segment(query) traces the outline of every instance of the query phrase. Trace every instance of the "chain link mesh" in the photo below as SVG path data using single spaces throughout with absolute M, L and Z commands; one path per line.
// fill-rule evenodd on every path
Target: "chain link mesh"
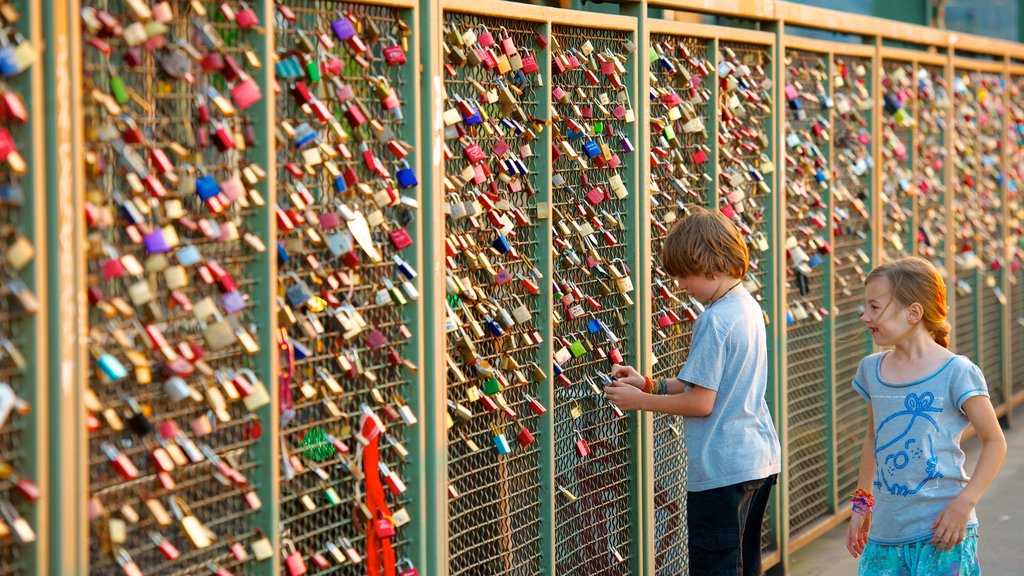
M 1014 394 L 1024 389 L 1024 360 L 1020 359 L 1024 341 L 1024 274 L 1024 247 L 1021 243 L 1024 232 L 1022 193 L 1024 193 L 1024 134 L 1018 122 L 1006 122 L 1008 148 L 1007 156 L 1010 160 L 1007 170 L 1009 185 L 1007 196 L 1008 210 L 1008 219 L 1006 223 L 1007 240 L 1011 254 L 1010 268 L 1009 311 L 1011 315 L 1010 331 L 1006 338 L 1007 346 L 1003 351 L 1011 357 L 1011 389 Z M 1024 104 L 1021 100 L 1024 95 L 1024 75 L 1010 75 L 1008 89 L 1009 114 L 1016 119 L 1024 118 Z
M 35 396 L 30 374 L 34 372 L 33 365 L 37 365 L 34 336 L 38 327 L 32 310 L 21 303 L 13 288 L 24 284 L 30 295 L 37 289 L 31 276 L 37 266 L 45 265 L 35 249 L 27 262 L 15 262 L 12 247 L 16 243 L 37 244 L 36 240 L 43 231 L 35 229 L 32 208 L 40 209 L 32 199 L 32 178 L 5 161 L 0 166 L 0 185 L 12 193 L 2 195 L 11 201 L 0 200 L 0 243 L 8 253 L 0 262 L 0 385 L 7 389 L 0 394 L 5 396 L 9 393 L 28 402 Z M 0 466 L 9 466 L 15 475 L 0 480 L 0 520 L 12 533 L 0 540 L 0 576 L 10 576 L 29 573 L 31 557 L 35 550 L 34 544 L 18 538 L 9 525 L 18 520 L 11 513 L 3 513 L 3 508 L 12 507 L 16 515 L 27 520 L 31 529 L 36 530 L 33 512 L 35 505 L 14 486 L 20 479 L 38 485 L 42 483 L 30 473 L 40 455 L 32 452 L 36 432 L 32 412 L 37 407 L 26 405 L 24 411 L 16 405 L 14 398 L 5 397 L 3 409 L 9 410 L 0 424 Z M 7 116 L 2 129 L 12 137 L 16 148 L 28 152 L 34 125 L 43 114 L 38 110 L 29 110 L 32 116 L 25 125 Z M 32 97 L 29 74 L 23 73 L 12 77 L 3 83 L 5 98 L 17 98 L 27 102 Z M 0 20 L 5 35 L 18 32 L 28 35 L 26 18 L 19 22 Z M 15 2 L 13 8 L 26 11 L 28 4 L 24 2 Z M 40 302 L 40 295 L 36 294 L 35 299 Z
M 775 167 L 769 153 L 773 138 L 771 106 L 774 81 L 770 74 L 772 69 L 771 48 L 767 46 L 719 39 L 719 62 L 729 63 L 731 70 L 729 75 L 737 79 L 735 85 L 728 81 L 720 82 L 719 97 L 719 133 L 727 143 L 718 149 L 720 206 L 729 206 L 737 213 L 733 219 L 745 234 L 748 247 L 750 268 L 744 286 L 763 307 L 766 325 L 779 320 L 769 315 L 776 294 L 772 291 L 774 280 L 770 272 L 774 264 L 770 241 L 772 232 L 769 220 L 772 214 L 770 183 L 774 176 Z M 762 533 L 762 551 L 766 553 L 776 548 L 775 534 L 771 522 L 776 500 L 772 498 L 763 520 Z M 767 343 L 771 375 L 776 343 L 770 338 Z M 728 190 L 741 190 L 745 198 L 741 201 L 731 202 Z M 778 382 L 769 382 L 769 386 L 778 391 Z M 778 415 L 773 413 L 773 420 L 777 421 Z
M 836 448 L 837 499 L 855 490 L 859 468 L 860 447 L 867 428 L 867 411 L 863 401 L 851 385 L 861 359 L 872 351 L 872 339 L 860 320 L 859 312 L 864 300 L 864 281 L 866 273 L 874 263 L 871 258 L 871 182 L 875 174 L 871 162 L 873 136 L 869 127 L 873 125 L 872 60 L 836 55 L 832 72 L 832 78 L 836 110 L 834 116 L 835 132 L 833 144 L 835 152 L 833 203 L 834 254 L 833 259 L 835 332 L 834 357 L 834 391 L 835 417 L 834 432 Z M 902 131 L 901 142 L 909 145 L 911 136 L 908 131 Z M 908 220 L 902 224 L 908 228 L 912 221 L 912 204 Z M 892 140 L 884 134 L 885 147 L 892 147 Z M 900 178 L 911 179 L 909 172 L 904 171 Z M 906 239 L 905 247 L 911 247 L 911 239 Z M 891 214 L 894 210 L 883 210 Z
M 788 471 L 790 499 L 790 532 L 795 535 L 829 513 L 827 456 L 828 452 L 825 368 L 825 317 L 831 312 L 824 308 L 826 282 L 823 276 L 824 263 L 818 254 L 827 241 L 830 216 L 827 212 L 831 168 L 828 164 L 831 128 L 828 123 L 830 96 L 827 57 L 810 52 L 789 51 L 787 55 L 787 92 L 791 86 L 799 95 L 800 108 L 793 97 L 787 98 L 786 164 L 787 246 L 791 253 L 787 276 L 787 340 L 788 420 Z M 792 255 L 792 248 L 804 249 L 806 261 L 798 268 Z M 818 250 L 807 251 L 810 238 L 817 238 Z M 818 265 L 811 266 L 811 255 L 817 256 Z
M 694 88 L 693 78 L 702 77 L 703 70 L 694 63 L 704 63 L 705 68 L 714 68 L 708 61 L 707 41 L 703 39 L 657 34 L 653 34 L 650 41 L 660 57 L 650 65 L 653 89 L 665 104 L 652 103 L 652 115 L 664 126 L 672 126 L 675 136 L 671 144 L 663 135 L 652 132 L 650 145 L 667 151 L 673 149 L 690 161 L 683 165 L 688 175 L 669 162 L 660 162 L 651 169 L 651 213 L 652 294 L 655 304 L 652 313 L 652 354 L 655 359 L 653 378 L 674 378 L 685 360 L 692 336 L 693 323 L 686 315 L 687 310 L 696 312 L 684 303 L 687 298 L 660 266 L 662 242 L 679 214 L 688 205 L 705 205 L 711 176 L 711 162 L 694 164 L 692 158 L 704 145 L 707 137 L 699 132 L 687 133 L 684 126 L 690 119 L 688 105 L 686 116 L 680 112 L 680 104 L 667 105 L 674 94 L 691 104 L 693 116 L 706 127 L 714 120 L 705 87 Z M 653 415 L 654 432 L 655 572 L 660 575 L 682 575 L 688 573 L 688 528 L 686 520 L 686 471 L 687 461 L 682 417 L 659 413 Z
M 628 364 L 635 364 L 634 342 L 623 334 L 636 322 L 630 252 L 624 242 L 630 215 L 624 188 L 618 188 L 609 180 L 619 176 L 628 187 L 632 142 L 627 146 L 628 116 L 635 114 L 625 87 L 632 79 L 620 69 L 621 86 L 614 85 L 610 74 L 597 69 L 596 55 L 612 65 L 620 58 L 624 66 L 634 49 L 630 33 L 555 24 L 553 28 L 553 58 L 578 59 L 584 66 L 567 68 L 552 78 L 570 97 L 555 100 L 552 112 L 564 121 L 575 120 L 584 130 L 577 131 L 567 124 L 565 154 L 554 163 L 555 174 L 565 182 L 552 188 L 556 241 L 554 251 L 556 296 L 562 303 L 555 318 L 554 347 L 567 381 L 555 387 L 555 506 L 556 568 L 560 575 L 598 575 L 627 574 L 632 563 L 630 543 L 638 536 L 630 512 L 638 498 L 632 488 L 633 440 L 629 423 L 604 397 L 601 384 L 616 353 Z M 582 230 L 574 240 L 572 229 L 599 221 L 603 231 L 587 234 Z M 584 200 L 585 195 L 596 189 L 609 189 L 603 201 Z M 585 107 L 594 108 L 593 120 L 586 118 Z M 569 146 L 575 149 L 579 162 L 568 154 Z M 612 166 L 618 157 L 622 168 Z
M 919 65 L 917 72 L 916 127 L 918 139 L 917 146 L 917 164 L 915 184 L 919 191 L 917 197 L 917 254 L 933 262 L 940 271 L 946 271 L 945 252 L 945 240 L 947 236 L 945 203 L 947 192 L 944 164 L 949 161 L 945 140 L 947 128 L 945 119 L 951 103 L 944 67 L 932 65 Z
M 379 415 L 386 429 L 379 442 L 382 463 L 404 481 L 408 479 L 405 427 L 416 423 L 405 403 L 413 391 L 408 384 L 415 365 L 408 321 L 416 316 L 420 296 L 405 265 L 416 258 L 390 241 L 388 234 L 404 228 L 415 240 L 418 214 L 400 199 L 415 196 L 415 188 L 398 182 L 398 171 L 411 169 L 404 157 L 411 151 L 414 125 L 403 116 L 411 113 L 411 102 L 392 108 L 387 96 L 407 94 L 415 64 L 388 64 L 384 50 L 411 42 L 410 12 L 397 8 L 322 0 L 295 0 L 287 3 L 296 19 L 290 22 L 278 13 L 274 23 L 276 48 L 287 58 L 309 54 L 324 75 L 318 80 L 307 71 L 296 79 L 279 64 L 276 77 L 284 92 L 277 99 L 277 120 L 299 131 L 313 124 L 316 137 L 313 145 L 299 145 L 300 136 L 278 135 L 279 207 L 305 216 L 309 225 L 278 231 L 288 261 L 279 265 L 278 305 L 291 311 L 279 316 L 291 342 L 294 365 L 283 401 L 282 447 L 292 459 L 281 467 L 281 532 L 312 568 L 311 555 L 318 554 L 328 565 L 317 573 L 363 574 L 368 521 L 358 507 L 366 498 L 360 454 L 360 421 L 368 409 Z M 363 214 L 371 223 L 371 237 L 381 260 L 346 250 L 336 219 L 346 208 Z M 409 495 L 388 490 L 386 499 L 399 534 L 391 540 L 398 558 L 406 557 L 409 541 L 401 528 L 408 520 Z M 347 17 L 366 47 L 363 51 L 353 41 L 343 42 L 332 32 L 332 23 Z M 329 109 L 337 124 L 317 121 L 302 88 Z M 328 303 L 323 308 L 300 297 L 303 286 Z M 351 327 L 355 313 L 365 321 L 365 327 Z M 288 374 L 288 353 L 280 362 Z M 309 156 L 318 146 L 324 157 Z M 383 170 L 373 167 L 374 159 L 383 165 Z
M 243 232 L 261 196 L 245 193 L 218 214 L 211 213 L 195 194 L 195 178 L 207 173 L 221 183 L 242 173 L 248 189 L 261 179 L 246 150 L 249 115 L 231 105 L 224 79 L 200 73 L 199 64 L 185 55 L 182 60 L 195 76 L 194 86 L 177 73 L 171 77 L 171 50 L 137 50 L 138 63 L 132 67 L 123 58 L 131 55 L 124 36 L 112 36 L 85 46 L 81 105 L 85 121 L 86 201 L 99 213 L 88 229 L 88 280 L 91 290 L 89 346 L 92 366 L 88 384 L 97 401 L 86 400 L 90 416 L 88 476 L 90 497 L 105 511 L 89 524 L 89 561 L 91 574 L 116 574 L 129 556 L 150 575 L 203 572 L 209 562 L 239 574 L 249 573 L 249 563 L 236 560 L 228 548 L 234 539 L 246 543 L 254 537 L 251 506 L 245 502 L 258 482 L 260 466 L 250 452 L 258 436 L 258 424 L 240 402 L 228 401 L 220 410 L 210 411 L 219 396 L 231 400 L 231 382 L 214 376 L 254 366 L 237 335 L 255 334 L 253 303 L 244 294 L 259 282 L 260 275 L 249 268 L 255 250 L 225 230 L 235 225 Z M 246 71 L 244 48 L 248 34 L 225 22 L 215 3 L 170 2 L 174 16 L 165 35 L 150 33 L 147 49 L 181 40 L 188 45 L 235 58 Z M 201 269 L 215 261 L 235 283 L 246 303 L 241 310 L 226 316 L 201 319 L 184 310 L 186 299 L 197 304 L 207 297 L 219 302 L 229 283 L 224 277 L 202 280 L 200 269 L 186 270 L 187 286 L 172 278 L 174 256 L 190 244 L 202 253 Z M 166 197 L 114 169 L 146 162 L 136 155 L 158 148 L 167 151 L 177 171 L 165 174 Z M 217 538 L 208 548 L 193 547 L 177 519 L 162 527 L 159 508 L 170 510 L 172 498 L 180 498 Z M 195 373 L 186 377 L 198 400 L 173 400 L 164 387 L 165 362 L 193 355 Z M 159 475 L 149 456 L 163 444 L 175 455 L 186 437 L 211 449 L 205 458 L 176 458 L 172 471 Z M 135 19 L 124 2 L 95 0 L 86 4 L 83 13 L 104 8 L 128 29 Z M 182 554 L 174 560 L 164 559 L 150 538 L 163 533 Z M 140 470 L 136 477 L 116 471 L 109 455 L 118 450 Z M 141 328 L 157 326 L 167 341 L 184 347 L 156 349 Z M 255 484 L 234 484 L 214 465 L 221 459 Z M 139 235 L 155 234 L 159 226 L 171 249 L 165 253 L 155 241 L 148 254 Z M 134 257 L 144 270 L 113 273 L 111 262 Z M 203 338 L 214 324 L 235 334 L 226 341 Z M 215 122 L 211 125 L 196 119 L 196 104 L 206 103 Z M 161 425 L 159 437 L 146 423 L 177 425 L 181 431 L 176 437 Z M 128 97 L 118 104 L 113 85 L 123 79 Z M 85 38 L 94 39 L 98 33 L 83 19 Z M 113 540 L 123 521 L 126 534 L 123 542 Z M 207 7 L 206 27 L 194 6 Z M 176 201 L 195 219 L 176 214 Z M 208 38 L 208 45 L 195 41 L 200 28 Z M 104 42 L 112 48 L 109 57 L 97 47 Z M 122 378 L 114 364 L 128 368 Z M 175 249 L 172 231 L 183 243 Z M 173 154 L 174 145 L 182 146 L 181 155 Z M 194 352 L 205 348 L 201 360 Z M 224 145 L 223 154 L 212 143 Z
M 446 231 L 449 240 L 463 240 L 464 249 L 449 262 L 449 279 L 456 277 L 479 292 L 477 301 L 463 292 L 456 299 L 449 288 L 448 391 L 450 416 L 457 425 L 449 430 L 448 456 L 449 506 L 449 570 L 451 574 L 503 574 L 532 575 L 540 573 L 541 495 L 538 443 L 528 443 L 525 434 L 538 435 L 539 417 L 530 407 L 547 377 L 537 372 L 548 362 L 539 356 L 542 341 L 533 318 L 542 313 L 536 295 L 548 285 L 532 263 L 543 257 L 539 250 L 543 238 L 534 191 L 544 184 L 537 181 L 536 151 L 542 127 L 532 121 L 541 100 L 534 72 L 493 73 L 491 65 L 461 65 L 465 57 L 452 52 L 445 61 L 451 66 L 444 79 L 449 109 L 457 107 L 459 99 L 478 100 L 481 112 L 495 121 L 493 131 L 487 123 L 467 127 L 467 132 L 487 154 L 522 160 L 526 172 L 505 181 L 493 176 L 448 193 Z M 537 35 L 543 33 L 543 24 L 448 12 L 444 16 L 444 36 L 448 47 L 462 51 L 490 50 L 492 54 L 505 54 L 503 43 L 510 41 L 521 58 L 543 54 L 535 50 Z M 471 214 L 479 211 L 478 195 L 489 186 L 526 215 L 511 232 L 497 233 L 504 226 Z M 509 376 L 500 393 L 488 388 L 486 381 L 494 376 L 476 369 L 481 363 Z M 470 142 L 461 143 L 453 126 L 447 132 L 448 148 L 461 158 Z M 496 327 L 499 311 L 520 310 L 515 326 Z M 457 181 L 466 164 L 456 160 L 445 163 L 446 177 Z M 503 455 L 498 449 L 495 435 L 500 433 L 512 452 Z M 506 236 L 512 248 L 510 252 L 489 248 Z M 515 91 L 514 97 L 498 96 L 504 85 Z M 484 258 L 493 258 L 494 269 L 480 265 Z M 508 273 L 509 280 L 496 279 L 495 270 Z M 494 309 L 482 306 L 480 301 L 492 301 Z M 499 152 L 507 144 L 511 153 Z M 466 342 L 476 351 L 469 354 Z M 469 409 L 471 417 L 459 415 Z
M 885 60 L 882 64 L 882 75 L 880 79 L 883 92 L 882 134 L 879 142 L 882 160 L 882 187 L 880 201 L 882 216 L 880 261 L 893 259 L 913 253 L 917 236 L 914 219 L 915 199 L 919 191 L 915 186 L 914 157 L 914 136 L 916 112 L 918 108 L 915 71 L 915 64 L 908 62 Z

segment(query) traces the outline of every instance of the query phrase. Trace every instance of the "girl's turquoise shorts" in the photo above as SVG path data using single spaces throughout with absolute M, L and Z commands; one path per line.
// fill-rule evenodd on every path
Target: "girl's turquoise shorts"
M 885 545 L 868 542 L 861 557 L 859 565 L 858 576 L 979 576 L 981 572 L 977 554 L 978 531 L 976 527 L 969 527 L 966 532 L 965 540 L 948 551 L 939 551 L 929 544 L 930 539 L 902 545 Z

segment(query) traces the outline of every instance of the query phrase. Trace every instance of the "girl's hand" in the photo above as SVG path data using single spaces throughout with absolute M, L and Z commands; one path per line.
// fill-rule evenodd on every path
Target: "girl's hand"
M 643 376 L 638 373 L 633 367 L 626 365 L 621 365 L 615 364 L 612 368 L 611 373 L 612 377 L 618 380 L 625 382 L 638 388 L 643 389 L 645 384 L 645 380 Z
M 620 379 L 607 386 L 604 390 L 609 400 L 621 409 L 625 411 L 643 410 L 642 403 L 644 399 L 648 395 L 641 390 L 642 386 L 628 385 L 632 383 L 625 383 Z
M 950 502 L 933 523 L 932 527 L 936 531 L 930 543 L 936 550 L 947 551 L 965 540 L 966 527 L 972 507 L 966 499 L 958 496 Z
M 871 516 L 854 513 L 849 524 L 847 538 L 847 549 L 854 558 L 858 558 L 863 552 L 866 546 L 871 520 Z

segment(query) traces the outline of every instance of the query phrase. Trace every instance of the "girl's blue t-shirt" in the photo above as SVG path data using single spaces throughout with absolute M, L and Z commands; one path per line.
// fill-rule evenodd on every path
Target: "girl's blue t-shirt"
M 760 304 L 744 289 L 740 288 L 709 305 L 696 321 L 688 357 L 677 377 L 682 381 L 712 390 L 717 393 L 711 414 L 706 417 L 683 417 L 688 460 L 687 491 L 704 491 L 763 478 L 779 473 L 781 460 L 780 444 L 765 398 L 767 379 L 766 329 Z
M 863 398 L 871 403 L 874 419 L 875 504 L 868 540 L 880 544 L 904 544 L 929 539 L 935 534 L 932 525 L 942 511 L 962 490 L 969 479 L 963 467 L 965 456 L 960 446 L 960 437 L 969 422 L 962 410 L 963 402 L 974 396 L 988 396 L 988 390 L 982 371 L 965 356 L 954 356 L 930 376 L 906 383 L 890 383 L 881 378 L 880 366 L 888 351 L 868 356 L 861 361 L 852 386 Z M 977 526 L 977 517 L 973 508 L 967 525 Z

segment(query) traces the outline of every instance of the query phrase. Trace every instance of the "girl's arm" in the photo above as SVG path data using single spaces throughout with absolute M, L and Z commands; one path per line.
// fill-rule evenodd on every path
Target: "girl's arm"
M 669 414 L 692 417 L 705 417 L 711 414 L 717 395 L 716 391 L 696 385 L 687 393 L 682 390 L 687 384 L 677 379 L 670 379 L 668 395 L 646 395 L 642 400 L 641 409 Z
M 871 493 L 875 474 L 874 451 L 874 432 L 873 413 L 869 403 L 868 408 L 868 426 L 861 449 L 857 489 L 861 489 Z M 851 518 L 851 522 L 848 530 L 847 543 L 848 551 L 855 557 L 859 557 L 866 546 L 872 516 L 854 513 Z
M 962 408 L 975 430 L 982 445 L 982 450 L 971 479 L 958 496 L 946 507 L 933 524 L 936 531 L 931 542 L 937 549 L 946 550 L 963 541 L 970 512 L 976 505 L 995 477 L 1001 466 L 1007 450 L 1005 438 L 999 424 L 990 400 L 987 396 L 974 396 L 964 401 Z

